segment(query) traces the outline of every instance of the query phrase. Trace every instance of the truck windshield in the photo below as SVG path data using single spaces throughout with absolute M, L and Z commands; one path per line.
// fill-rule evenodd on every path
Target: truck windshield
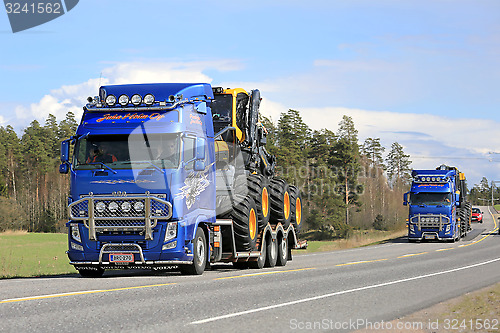
M 428 193 L 423 192 L 419 193 L 411 193 L 411 197 L 410 199 L 412 205 L 451 205 L 451 200 L 452 198 L 451 193 Z
M 211 108 L 214 121 L 232 122 L 231 121 L 233 103 L 232 94 L 222 94 L 220 95 L 215 95 L 213 100 L 211 104 Z
M 75 169 L 93 169 L 102 167 L 102 163 L 114 169 L 120 169 L 145 168 L 146 164 L 151 163 L 160 168 L 167 169 L 178 168 L 181 155 L 179 134 L 152 134 L 144 135 L 140 134 L 122 135 L 90 135 L 85 138 L 78 141 L 75 148 L 74 161 Z

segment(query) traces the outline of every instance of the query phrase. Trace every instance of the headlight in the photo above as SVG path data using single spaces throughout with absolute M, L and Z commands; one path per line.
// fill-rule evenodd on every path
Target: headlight
M 170 222 L 167 224 L 167 228 L 165 236 L 165 242 L 166 242 L 172 239 L 176 238 L 177 234 L 177 222 Z
M 138 94 L 136 94 L 132 96 L 131 99 L 132 104 L 136 106 L 140 105 L 142 101 L 142 97 Z
M 133 207 L 135 211 L 139 212 L 143 210 L 144 208 L 144 204 L 142 202 L 138 201 L 139 202 L 134 203 Z
M 426 177 L 426 181 L 430 181 L 431 179 L 431 177 Z
M 145 95 L 144 99 L 144 103 L 147 105 L 152 105 L 154 103 L 155 99 L 155 98 L 152 94 L 149 94 Z
M 74 223 L 76 224 L 71 223 L 73 224 L 70 224 L 70 230 L 72 239 L 73 239 L 76 241 L 81 243 L 81 238 L 78 226 L 78 224 Z
M 99 213 L 103 213 L 105 211 L 106 207 L 107 206 L 103 203 L 105 202 L 98 202 L 95 206 L 96 209 Z
M 117 203 L 115 202 L 111 202 L 108 207 L 109 211 L 113 213 L 117 211 L 119 207 Z
M 116 97 L 113 95 L 108 95 L 106 98 L 106 104 L 109 106 L 114 106 L 116 102 Z
M 124 94 L 119 97 L 119 104 L 123 106 L 126 106 L 129 102 L 129 97 L 126 95 Z
M 132 207 L 130 203 L 128 202 L 123 202 L 121 205 L 121 210 L 126 213 L 130 211 Z
M 437 180 L 435 179 L 437 178 L 433 177 L 431 179 L 433 182 Z

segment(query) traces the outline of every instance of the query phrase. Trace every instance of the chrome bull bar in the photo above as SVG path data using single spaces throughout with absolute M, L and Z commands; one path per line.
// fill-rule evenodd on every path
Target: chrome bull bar
M 68 206 L 71 220 L 82 221 L 89 231 L 89 240 L 97 240 L 97 231 L 143 231 L 146 240 L 153 240 L 153 234 L 152 230 L 157 224 L 158 219 L 170 219 L 172 215 L 172 207 L 171 203 L 148 193 L 137 195 L 113 196 L 95 196 L 91 194 L 72 203 Z

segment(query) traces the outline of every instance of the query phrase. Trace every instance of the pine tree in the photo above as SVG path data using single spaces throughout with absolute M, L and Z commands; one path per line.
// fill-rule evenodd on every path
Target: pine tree
M 332 148 L 330 154 L 330 162 L 336 169 L 337 179 L 339 183 L 338 189 L 343 198 L 345 213 L 345 222 L 349 225 L 349 210 L 350 206 L 355 205 L 359 206 L 360 204 L 358 192 L 362 192 L 358 181 L 358 174 L 360 170 L 360 160 L 357 133 L 351 117 L 344 115 L 342 120 L 339 124 L 338 139 Z
M 392 184 L 397 186 L 402 185 L 409 185 L 411 181 L 411 171 L 410 166 L 412 162 L 409 159 L 410 155 L 405 154 L 402 147 L 399 143 L 395 142 L 391 145 L 391 149 L 388 154 L 387 161 L 387 172 L 389 180 Z

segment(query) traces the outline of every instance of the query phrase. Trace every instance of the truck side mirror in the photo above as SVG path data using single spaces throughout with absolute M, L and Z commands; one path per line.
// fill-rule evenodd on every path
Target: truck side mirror
M 61 142 L 61 151 L 60 158 L 62 163 L 59 168 L 59 172 L 62 174 L 66 174 L 68 173 L 70 168 L 69 161 L 69 150 L 70 138 L 69 140 L 65 140 Z
M 69 164 L 67 163 L 62 163 L 59 167 L 59 172 L 62 174 L 67 174 L 69 171 Z
M 408 205 L 408 196 L 409 192 L 405 192 L 407 193 L 404 193 L 404 198 L 403 205 L 406 206 Z
M 195 159 L 198 160 L 204 160 L 205 158 L 205 152 L 206 140 L 203 138 L 197 138 L 196 141 L 196 154 Z
M 64 163 L 69 161 L 69 148 L 70 140 L 65 140 L 61 142 L 61 153 L 60 158 L 62 163 L 63 162 Z
M 205 161 L 203 160 L 198 160 L 196 161 L 195 161 L 193 169 L 195 170 L 193 171 L 204 171 L 205 169 Z

